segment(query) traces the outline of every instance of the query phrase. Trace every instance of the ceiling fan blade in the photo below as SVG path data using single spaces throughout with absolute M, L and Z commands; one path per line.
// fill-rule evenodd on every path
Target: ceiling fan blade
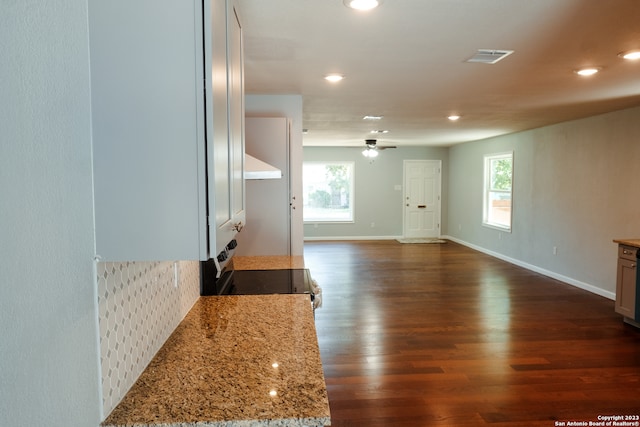
M 397 148 L 397 146 L 377 146 L 377 149 L 382 150 L 390 148 Z

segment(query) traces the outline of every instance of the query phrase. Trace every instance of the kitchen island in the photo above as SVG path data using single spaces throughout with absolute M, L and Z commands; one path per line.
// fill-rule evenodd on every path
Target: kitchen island
M 613 242 L 619 244 L 633 247 L 640 248 L 640 239 L 614 239 Z
M 330 412 L 315 330 L 313 314 L 308 295 L 300 294 L 272 295 L 207 296 L 201 297 L 162 347 L 131 389 L 103 423 L 104 427 L 137 426 L 188 427 L 211 426 L 237 427 L 270 426 L 330 426 Z

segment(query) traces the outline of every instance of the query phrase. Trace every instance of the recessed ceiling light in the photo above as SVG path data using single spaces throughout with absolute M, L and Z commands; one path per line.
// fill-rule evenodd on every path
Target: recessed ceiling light
M 367 115 L 363 117 L 363 120 L 380 120 L 384 117 L 383 116 L 379 116 Z
M 379 6 L 382 2 L 382 0 L 343 0 L 344 5 L 350 8 L 358 10 L 370 10 L 375 8 Z
M 619 54 L 620 58 L 631 60 L 635 60 L 640 59 L 640 50 L 633 50 L 631 51 L 623 52 Z
M 599 72 L 601 69 L 596 67 L 586 67 L 588 68 L 584 68 L 576 70 L 574 72 L 579 75 L 584 76 L 590 76 L 595 74 Z
M 325 79 L 326 80 L 333 83 L 338 82 L 344 79 L 344 76 L 339 74 L 329 74 L 324 77 Z
M 449 115 L 448 118 L 450 121 L 455 121 L 459 120 L 461 116 L 457 115 Z
M 373 134 L 384 134 L 389 133 L 389 130 L 371 130 L 370 133 Z

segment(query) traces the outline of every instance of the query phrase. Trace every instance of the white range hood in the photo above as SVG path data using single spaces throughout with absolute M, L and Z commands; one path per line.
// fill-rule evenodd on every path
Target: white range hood
M 245 152 L 245 165 L 244 178 L 248 180 L 251 179 L 255 180 L 266 179 L 282 179 L 282 171 L 279 169 L 250 155 Z

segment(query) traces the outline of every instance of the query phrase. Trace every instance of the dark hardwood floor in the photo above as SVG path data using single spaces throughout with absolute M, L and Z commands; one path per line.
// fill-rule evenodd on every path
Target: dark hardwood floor
M 376 426 L 557 426 L 570 421 L 597 422 L 599 416 L 640 416 L 640 331 L 622 322 L 614 310 L 613 301 L 488 256 L 452 242 L 444 244 L 400 244 L 394 241 L 305 242 L 305 263 L 323 290 L 323 306 L 316 311 L 316 323 L 334 427 Z

